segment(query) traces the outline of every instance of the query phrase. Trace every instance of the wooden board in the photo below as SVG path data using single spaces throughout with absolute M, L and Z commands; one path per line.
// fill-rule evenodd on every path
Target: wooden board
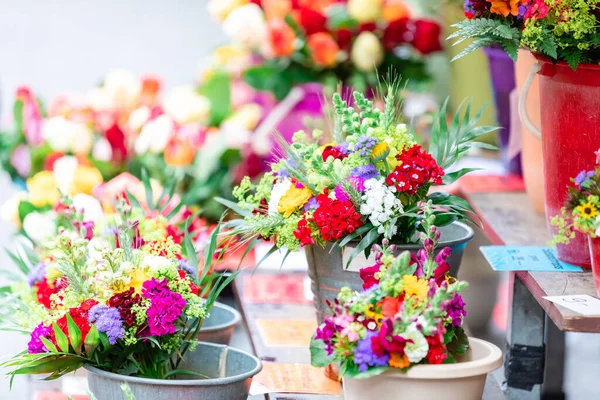
M 465 197 L 483 220 L 484 233 L 494 245 L 545 245 L 550 238 L 547 228 L 545 217 L 537 214 L 530 207 L 525 193 L 478 193 L 474 194 L 464 193 Z M 564 331 L 587 332 L 600 333 L 600 316 L 586 317 L 543 299 L 542 296 L 571 295 L 585 294 L 597 296 L 591 272 L 574 273 L 539 272 L 531 273 L 522 271 L 516 273 L 560 330 Z

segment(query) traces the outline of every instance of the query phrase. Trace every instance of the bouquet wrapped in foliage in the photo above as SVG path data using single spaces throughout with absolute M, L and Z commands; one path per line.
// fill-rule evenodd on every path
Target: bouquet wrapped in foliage
M 455 58 L 459 58 L 481 47 L 500 44 L 512 58 L 516 60 L 518 48 L 521 46 L 548 57 L 554 61 L 565 61 L 575 70 L 579 63 L 597 63 L 600 58 L 600 47 L 597 2 L 593 0 L 509 0 L 496 1 L 476 0 L 465 0 L 464 5 L 466 19 L 453 26 L 459 29 L 448 38 L 459 38 L 456 44 L 468 39 L 477 39 Z
M 173 222 L 179 208 L 166 213 L 161 204 L 169 204 L 169 198 L 163 197 L 157 202 L 148 201 L 149 211 L 145 211 L 133 197 L 122 197 L 116 202 L 115 211 L 97 223 L 90 222 L 67 200 L 61 202 L 60 215 L 68 224 L 54 240 L 48 241 L 39 255 L 25 248 L 23 258 L 13 257 L 20 269 L 27 274 L 27 282 L 9 287 L 11 313 L 22 328 L 30 334 L 28 349 L 3 364 L 11 375 L 41 373 L 50 374 L 48 379 L 57 378 L 86 364 L 118 374 L 163 379 L 195 372 L 178 370 L 179 362 L 194 345 L 194 338 L 220 292 L 234 277 L 216 279 L 211 272 L 212 257 L 206 257 L 203 272 L 198 271 L 199 261 L 189 232 L 190 222 Z M 218 227 L 211 236 L 207 254 L 213 254 L 217 248 Z
M 568 188 L 568 197 L 566 205 L 561 209 L 561 215 L 554 216 L 551 221 L 554 226 L 558 227 L 558 233 L 553 239 L 553 244 L 568 244 L 575 236 L 575 231 L 578 231 L 592 238 L 600 237 L 600 148 L 596 153 L 596 167 L 592 170 L 583 170 L 576 177 L 572 179 L 573 186 Z
M 431 191 L 432 186 L 450 183 L 472 170 L 464 169 L 448 173 L 444 172 L 470 147 L 490 147 L 472 140 L 496 128 L 475 126 L 480 114 L 471 119 L 469 105 L 464 116 L 458 111 L 450 125 L 446 123 L 446 105 L 439 111 L 433 129 L 429 152 L 420 146 L 397 112 L 399 97 L 398 84 L 390 84 L 387 89 L 384 110 L 378 109 L 359 92 L 353 92 L 357 110 L 351 107 L 337 94 L 333 97 L 336 119 L 333 138 L 324 136 L 321 131 L 316 130 L 310 135 L 302 131 L 296 134 L 291 145 L 286 145 L 287 155 L 271 165 L 271 169 L 256 186 L 246 179 L 233 191 L 238 203 L 222 201 L 245 218 L 231 223 L 236 233 L 274 240 L 276 248 L 285 248 L 290 252 L 302 246 L 317 244 L 323 246 L 328 242 L 340 248 L 353 241 L 359 241 L 352 258 L 364 250 L 368 253 L 372 245 L 385 239 L 400 243 L 414 243 L 416 230 L 422 230 L 423 206 L 427 201 L 432 200 L 437 226 L 443 226 L 459 219 L 466 219 L 472 210 L 465 200 L 449 194 Z
M 375 247 L 376 264 L 361 271 L 364 291 L 354 292 L 349 288 L 342 288 L 335 302 L 331 304 L 331 313 L 317 331 L 311 345 L 311 360 L 314 366 L 326 366 L 333 362 L 339 363 L 341 375 L 345 378 L 371 377 L 394 367 L 405 371 L 417 364 L 436 364 L 456 362 L 455 356 L 464 354 L 468 348 L 468 340 L 461 326 L 466 311 L 460 292 L 466 288 L 467 283 L 457 281 L 445 274 L 450 270 L 445 260 L 451 249 L 445 248 L 435 257 L 434 252 L 440 233 L 433 224 L 434 215 L 429 214 L 424 221 L 423 247 L 415 256 L 406 251 L 397 257 L 393 256 L 393 245 L 386 248 Z
M 255 88 L 272 92 L 279 100 L 283 99 L 294 86 L 309 82 L 320 82 L 334 88 L 339 81 L 363 92 L 370 87 L 376 87 L 378 82 L 377 70 L 384 71 L 392 67 L 412 84 L 420 83 L 428 79 L 424 61 L 427 55 L 442 50 L 440 42 L 440 26 L 437 22 L 415 16 L 412 10 L 403 0 L 293 1 L 287 0 L 263 1 L 211 0 L 208 9 L 214 17 L 222 22 L 224 30 L 232 39 L 235 45 L 253 52 L 256 57 L 256 65 L 245 71 L 245 80 Z

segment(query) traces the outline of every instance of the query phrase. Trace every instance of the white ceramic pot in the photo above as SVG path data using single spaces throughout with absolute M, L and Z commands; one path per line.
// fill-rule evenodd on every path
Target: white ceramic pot
M 405 373 L 399 371 L 389 370 L 380 375 L 366 379 L 343 379 L 345 400 L 404 400 L 408 399 L 433 400 L 481 400 L 485 384 L 487 374 L 499 368 L 502 364 L 502 352 L 498 347 L 488 342 L 470 337 L 470 349 L 465 355 L 459 358 L 455 364 L 426 365 L 417 365 Z

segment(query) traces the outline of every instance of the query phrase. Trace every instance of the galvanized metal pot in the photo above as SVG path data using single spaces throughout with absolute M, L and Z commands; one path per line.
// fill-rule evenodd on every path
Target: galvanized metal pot
M 138 400 L 164 400 L 168 399 L 187 400 L 209 399 L 214 400 L 246 400 L 253 377 L 262 369 L 261 361 L 253 355 L 223 345 L 201 342 L 194 351 L 186 354 L 180 368 L 193 371 L 207 376 L 210 378 L 191 378 L 187 376 L 172 380 L 165 380 L 131 377 L 108 372 L 89 366 L 85 366 L 89 387 L 98 400 L 127 400 L 121 388 L 122 384 L 126 383 Z
M 357 243 L 348 244 L 344 249 L 335 248 L 330 244 L 323 248 L 317 245 L 304 247 L 309 267 L 308 272 L 311 279 L 311 288 L 314 296 L 313 300 L 319 325 L 323 322 L 324 314 L 328 309 L 327 301 L 333 302 L 342 287 L 346 286 L 358 291 L 362 289 L 362 281 L 359 275 L 359 270 L 374 264 L 374 259 L 367 260 L 362 253 L 354 259 L 347 269 L 346 264 Z M 440 229 L 442 235 L 438 245 L 437 252 L 446 246 L 452 248 L 452 253 L 448 260 L 451 276 L 457 276 L 466 244 L 474 237 L 474 230 L 462 222 L 455 222 Z M 397 245 L 397 254 L 407 251 L 416 252 L 423 246 L 419 244 Z
M 196 336 L 197 341 L 228 345 L 235 329 L 241 322 L 241 315 L 237 310 L 227 305 L 217 302 L 215 302 L 210 312 L 209 318 L 205 319 L 199 332 Z

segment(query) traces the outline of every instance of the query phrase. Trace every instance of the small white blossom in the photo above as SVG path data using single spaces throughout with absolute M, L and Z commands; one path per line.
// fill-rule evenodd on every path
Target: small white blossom
M 429 350 L 429 346 L 427 341 L 424 335 L 417 329 L 415 324 L 411 324 L 407 329 L 401 336 L 407 341 L 404 351 L 406 355 L 411 363 L 417 363 L 421 361 L 427 354 Z
M 287 178 L 275 184 L 272 189 L 270 198 L 268 204 L 268 213 L 272 215 L 277 213 L 279 209 L 279 203 L 281 199 L 289 189 L 293 183 Z
M 361 198 L 364 202 L 360 208 L 360 213 L 369 217 L 369 221 L 376 227 L 378 227 L 378 232 L 381 234 L 385 232 L 386 224 L 395 213 L 402 212 L 402 205 L 399 199 L 394 194 L 395 188 L 388 187 L 383 180 L 373 178 L 364 182 L 365 189 L 365 193 Z M 393 226 L 391 234 L 394 235 L 397 228 Z

